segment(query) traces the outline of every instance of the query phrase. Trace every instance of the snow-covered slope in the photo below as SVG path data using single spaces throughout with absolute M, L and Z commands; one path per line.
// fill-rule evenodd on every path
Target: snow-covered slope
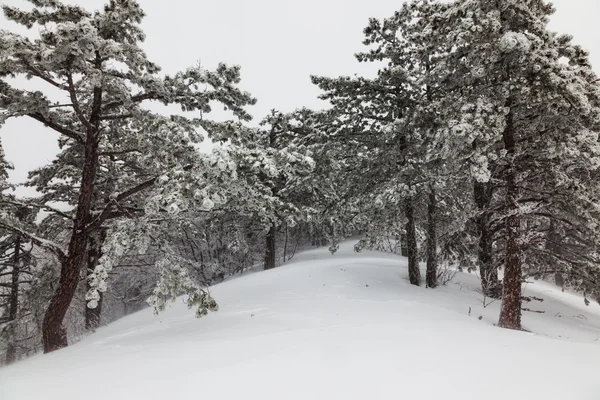
M 158 317 L 148 309 L 106 326 L 72 347 L 44 356 L 37 356 L 0 371 L 0 400 L 83 399 L 87 400 L 254 399 L 268 400 L 303 399 L 434 399 L 438 400 L 497 399 L 544 399 L 600 400 L 600 305 L 585 306 L 579 296 L 562 292 L 551 285 L 538 282 L 527 287 L 528 294 L 545 298 L 545 302 L 529 304 L 532 309 L 547 311 L 543 314 L 525 313 L 524 326 L 533 333 L 507 331 L 492 326 L 498 317 L 498 302 L 484 309 L 476 275 L 458 274 L 449 285 L 435 290 L 413 287 L 407 281 L 405 259 L 378 253 L 352 253 L 352 243 L 345 243 L 334 257 L 324 249 L 304 252 L 283 267 L 230 280 L 211 289 L 222 309 L 199 321 L 180 301 Z

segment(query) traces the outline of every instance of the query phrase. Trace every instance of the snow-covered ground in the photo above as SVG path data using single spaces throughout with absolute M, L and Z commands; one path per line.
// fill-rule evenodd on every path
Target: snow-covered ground
M 332 257 L 325 248 L 302 253 L 286 265 L 271 271 L 251 273 L 210 288 L 221 310 L 199 320 L 179 301 L 158 317 L 149 309 L 119 320 L 65 350 L 29 359 L 0 370 L 0 400 L 97 400 L 259 399 L 264 400 L 311 399 L 406 399 L 467 400 L 471 399 L 600 400 L 600 306 L 594 303 L 587 307 L 579 296 L 562 292 L 551 284 L 539 282 L 527 286 L 527 293 L 545 299 L 527 306 L 546 313 L 524 313 L 524 325 L 531 333 L 508 331 L 494 327 L 499 311 L 498 301 L 484 309 L 477 276 L 460 272 L 449 285 L 435 290 L 414 287 L 408 284 L 405 258 L 371 252 L 355 254 L 349 241 Z

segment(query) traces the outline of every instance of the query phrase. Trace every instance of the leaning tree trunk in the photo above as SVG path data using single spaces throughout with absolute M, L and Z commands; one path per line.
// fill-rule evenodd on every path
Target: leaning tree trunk
M 497 268 L 493 264 L 493 233 L 491 229 L 490 215 L 488 210 L 491 198 L 490 187 L 490 183 L 475 182 L 474 187 L 474 197 L 479 213 L 476 220 L 479 235 L 478 246 L 478 260 L 481 279 L 482 290 L 485 296 L 497 299 L 501 298 L 502 294 L 502 290 L 499 281 Z
M 57 289 L 52 298 L 44 316 L 42 327 L 42 335 L 44 354 L 68 346 L 67 334 L 63 321 L 77 288 L 81 269 L 84 264 L 89 234 L 86 228 L 89 220 L 98 163 L 98 145 L 97 130 L 88 129 L 86 137 L 84 155 L 84 162 L 75 218 L 66 254 L 61 259 L 61 268 L 59 284 Z M 92 121 L 92 124 L 99 123 L 99 121 Z
M 437 234 L 436 230 L 437 224 L 436 195 L 435 190 L 432 186 L 430 189 L 428 207 L 427 243 L 427 258 L 426 281 L 426 286 L 430 288 L 434 288 L 438 286 L 438 269 L 437 246 Z
M 16 361 L 16 328 L 18 312 L 19 294 L 19 287 L 20 269 L 19 262 L 20 256 L 21 238 L 17 236 L 15 244 L 12 267 L 11 276 L 9 307 L 8 317 L 9 331 L 10 332 L 8 345 L 6 352 L 6 364 L 10 364 Z
M 520 234 L 521 218 L 519 214 L 518 198 L 519 192 L 517 182 L 517 173 L 515 167 L 516 143 L 512 112 L 507 115 L 507 125 L 503 134 L 503 139 L 509 165 L 506 174 L 506 206 L 507 210 L 506 227 L 505 273 L 503 283 L 503 293 L 500 317 L 498 325 L 504 328 L 520 330 L 521 326 L 521 296 L 522 276 Z
M 105 231 L 101 231 L 94 234 L 90 235 L 88 242 L 88 252 L 86 280 L 86 292 L 91 289 L 90 283 L 88 279 L 89 274 L 93 272 L 98 264 L 98 262 L 102 255 L 102 248 L 105 237 Z M 100 297 L 97 305 L 95 308 L 91 308 L 85 305 L 85 330 L 95 330 L 100 324 L 101 310 L 102 312 L 103 293 L 99 292 Z
M 412 197 L 405 200 L 405 215 L 407 219 L 406 228 L 407 247 L 408 259 L 408 270 L 410 283 L 419 287 L 421 283 L 421 276 L 418 259 L 418 253 L 416 237 L 416 227 L 414 213 L 414 206 Z
M 270 228 L 267 234 L 266 239 L 266 245 L 264 263 L 264 269 L 266 270 L 275 268 L 276 264 L 276 233 L 277 227 L 275 223 L 273 223 Z

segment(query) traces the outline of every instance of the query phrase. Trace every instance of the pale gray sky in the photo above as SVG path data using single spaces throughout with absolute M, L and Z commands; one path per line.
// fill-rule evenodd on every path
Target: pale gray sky
M 367 66 L 356 63 L 353 54 L 361 49 L 362 31 L 369 17 L 383 18 L 391 15 L 401 4 L 398 0 L 139 0 L 147 14 L 144 26 L 147 36 L 145 48 L 150 58 L 162 66 L 167 73 L 184 69 L 200 60 L 205 67 L 213 67 L 221 61 L 242 66 L 242 88 L 249 91 L 258 99 L 258 103 L 251 111 L 256 119 L 261 119 L 272 107 L 288 112 L 302 106 L 317 108 L 322 105 L 316 98 L 319 92 L 310 82 L 310 74 L 333 76 L 366 72 Z M 16 167 L 11 179 L 16 182 L 24 181 L 28 171 L 49 162 L 57 152 L 56 135 L 30 121 L 21 119 L 9 121 L 0 131 L 0 136 L 8 158 Z M 575 41 L 590 51 L 596 70 L 600 65 L 600 31 L 597 20 L 600 13 L 600 0 L 555 0 L 557 11 L 552 22 L 552 30 L 574 34 Z M 93 9 L 104 5 L 104 0 L 71 1 Z M 4 4 L 26 6 L 26 0 L 0 0 Z M 14 29 L 12 25 L 0 16 L 0 29 Z

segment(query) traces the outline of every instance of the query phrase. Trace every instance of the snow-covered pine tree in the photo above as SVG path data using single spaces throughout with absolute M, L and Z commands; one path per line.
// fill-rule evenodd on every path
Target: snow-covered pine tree
M 295 226 L 300 220 L 305 220 L 310 211 L 310 206 L 300 203 L 301 194 L 309 189 L 307 183 L 312 180 L 311 176 L 315 166 L 310 149 L 300 140 L 307 128 L 301 119 L 302 113 L 285 114 L 274 110 L 260 122 L 259 128 L 251 128 L 238 123 L 205 123 L 204 126 L 211 136 L 221 141 L 228 140 L 232 145 L 230 152 L 238 166 L 238 173 L 261 199 L 255 206 L 247 205 L 238 207 L 237 211 L 255 209 L 254 218 L 258 223 L 264 225 L 266 232 L 265 242 L 264 269 L 275 269 L 277 256 L 277 236 L 283 225 Z
M 599 92 L 596 77 L 589 65 L 585 52 L 571 43 L 570 38 L 550 32 L 546 26 L 554 8 L 543 0 L 511 1 L 493 1 L 456 1 L 447 15 L 448 31 L 447 40 L 456 45 L 451 70 L 455 72 L 453 79 L 460 88 L 465 100 L 461 123 L 457 123 L 454 128 L 456 134 L 472 136 L 474 149 L 487 169 L 492 183 L 476 191 L 478 205 L 489 213 L 490 234 L 497 233 L 495 244 L 505 265 L 502 306 L 499 325 L 506 328 L 521 329 L 521 287 L 524 272 L 540 262 L 539 253 L 576 272 L 570 275 L 582 274 L 589 278 L 590 267 L 583 269 L 581 264 L 572 264 L 552 246 L 548 246 L 548 228 L 560 225 L 576 251 L 571 254 L 574 259 L 591 261 L 596 253 L 598 215 L 591 202 L 598 197 L 594 180 L 598 167 Z M 481 129 L 485 121 L 475 115 L 482 111 L 501 122 L 499 130 Z
M 33 247 L 30 241 L 22 235 L 9 230 L 1 229 L 0 234 L 0 353 L 5 352 L 4 363 L 9 364 L 17 360 L 19 355 L 18 348 L 20 340 L 19 333 L 19 322 L 24 317 L 23 306 L 23 289 L 31 283 L 32 265 L 34 260 L 32 256 Z M 35 211 L 25 203 L 17 200 L 10 192 L 12 186 L 8 182 L 8 171 L 13 168 L 6 160 L 2 147 L 0 145 L 0 207 L 3 218 L 11 219 L 20 225 L 34 229 L 33 222 Z
M 0 244 L 0 339 L 6 343 L 5 354 L 5 363 L 9 364 L 17 360 L 19 354 L 18 350 L 20 339 L 19 330 L 20 320 L 26 316 L 23 305 L 23 292 L 32 282 L 33 267 L 35 260 L 32 254 L 33 248 L 31 241 L 19 234 L 2 229 Z M 33 228 L 33 218 L 35 214 L 33 209 L 24 204 L 18 206 L 16 201 L 14 205 L 3 205 L 3 212 L 8 214 L 22 226 L 28 226 Z
M 375 79 L 345 77 L 337 78 L 313 77 L 313 82 L 325 92 L 320 98 L 331 103 L 338 122 L 336 132 L 332 132 L 330 140 L 339 140 L 345 152 L 346 173 L 343 178 L 352 179 L 352 186 L 345 195 L 344 204 L 350 215 L 354 214 L 354 219 L 363 211 L 362 206 L 373 193 L 380 193 L 379 203 L 385 201 L 388 209 L 402 209 L 406 222 L 404 226 L 407 234 L 409 253 L 409 276 L 412 284 L 420 285 L 421 279 L 417 256 L 417 235 L 413 207 L 413 184 L 414 172 L 409 163 L 415 149 L 409 146 L 410 124 L 412 114 L 414 110 L 410 92 L 411 84 L 401 69 L 388 68 L 381 70 Z
M 393 71 L 398 69 L 408 77 L 413 91 L 412 98 L 414 111 L 410 123 L 411 134 L 414 139 L 412 145 L 419 148 L 410 162 L 418 170 L 415 174 L 420 182 L 415 184 L 415 189 L 426 204 L 425 217 L 426 257 L 427 261 L 426 286 L 433 288 L 437 286 L 438 252 L 438 240 L 440 204 L 450 204 L 445 193 L 456 179 L 457 163 L 461 160 L 456 154 L 456 148 L 460 148 L 461 143 L 452 143 L 447 129 L 448 89 L 446 79 L 447 75 L 445 59 L 452 47 L 439 33 L 442 28 L 443 14 L 449 5 L 431 0 L 406 3 L 393 16 L 382 21 L 371 20 L 369 27 L 364 31 L 367 36 L 365 43 L 371 47 L 370 52 L 357 55 L 361 61 L 377 61 L 382 62 Z
M 158 183 L 160 175 L 131 174 L 118 191 L 102 193 L 105 203 L 99 214 L 92 209 L 100 162 L 103 157 L 137 151 L 141 153 L 147 164 L 177 176 L 176 184 L 164 185 L 153 198 L 154 205 L 168 200 L 167 188 L 177 191 L 183 190 L 179 184 L 192 181 L 203 187 L 205 182 L 201 178 L 205 168 L 216 168 L 221 157 L 199 161 L 191 143 L 198 140 L 198 121 L 181 117 L 163 117 L 144 110 L 140 105 L 146 101 L 159 101 L 165 104 L 179 104 L 184 111 L 210 112 L 210 102 L 219 102 L 240 118 L 249 118 L 242 106 L 255 102 L 250 96 L 236 88 L 239 78 L 239 68 L 220 65 L 214 73 L 197 67 L 172 75 L 161 75 L 159 67 L 148 60 L 140 46 L 145 37 L 139 26 L 144 14 L 135 0 L 112 0 L 100 11 L 90 12 L 79 6 L 65 4 L 59 1 L 30 1 L 34 7 L 28 12 L 4 5 L 4 15 L 10 20 L 29 28 L 36 27 L 41 33 L 33 40 L 7 31 L 0 32 L 0 121 L 15 117 L 29 118 L 59 133 L 62 146 L 76 148 L 83 155 L 75 210 L 66 250 L 60 245 L 22 229 L 9 221 L 2 221 L 2 227 L 21 234 L 39 246 L 57 255 L 61 263 L 61 275 L 58 288 L 46 312 L 43 325 L 44 352 L 48 352 L 67 346 L 67 337 L 62 322 L 76 289 L 80 272 L 85 262 L 86 248 L 91 234 L 104 226 L 106 222 L 130 217 L 134 211 L 124 206 L 128 200 Z M 42 91 L 31 92 L 17 88 L 8 78 L 20 76 L 35 79 L 62 94 L 60 101 L 53 100 Z M 209 177 L 223 179 L 227 174 L 225 167 Z M 189 301 L 202 305 L 206 298 L 198 295 Z M 117 235 L 111 238 L 113 244 L 124 237 Z M 139 146 L 134 148 L 125 147 L 132 142 Z M 211 199 L 205 198 L 197 201 L 207 203 Z M 201 164 L 189 165 L 192 160 Z M 188 157 L 178 157 L 182 152 Z M 108 259 L 113 253 L 102 258 Z
M 353 155 L 355 189 L 364 199 L 355 205 L 364 212 L 370 209 L 371 217 L 381 218 L 391 228 L 396 225 L 399 208 L 406 222 L 404 228 L 411 284 L 419 285 L 421 280 L 418 264 L 417 238 L 418 234 L 417 221 L 420 212 L 418 199 L 423 199 L 427 205 L 425 237 L 428 243 L 428 272 L 426 276 L 427 286 L 437 287 L 438 243 L 438 205 L 441 194 L 437 193 L 452 176 L 451 167 L 447 165 L 452 155 L 448 151 L 448 133 L 445 127 L 445 70 L 443 58 L 450 48 L 437 32 L 443 14 L 448 5 L 430 1 L 406 3 L 390 18 L 382 20 L 371 19 L 365 31 L 365 43 L 370 49 L 357 55 L 358 61 L 379 62 L 383 65 L 375 79 L 345 77 L 337 79 L 313 77 L 313 82 L 326 92 L 322 98 L 331 102 L 339 120 L 344 124 L 346 153 Z M 378 234 L 372 229 L 383 224 L 372 223 L 366 227 L 370 238 L 361 244 L 373 243 Z M 389 229 L 383 229 L 380 234 L 390 234 Z

